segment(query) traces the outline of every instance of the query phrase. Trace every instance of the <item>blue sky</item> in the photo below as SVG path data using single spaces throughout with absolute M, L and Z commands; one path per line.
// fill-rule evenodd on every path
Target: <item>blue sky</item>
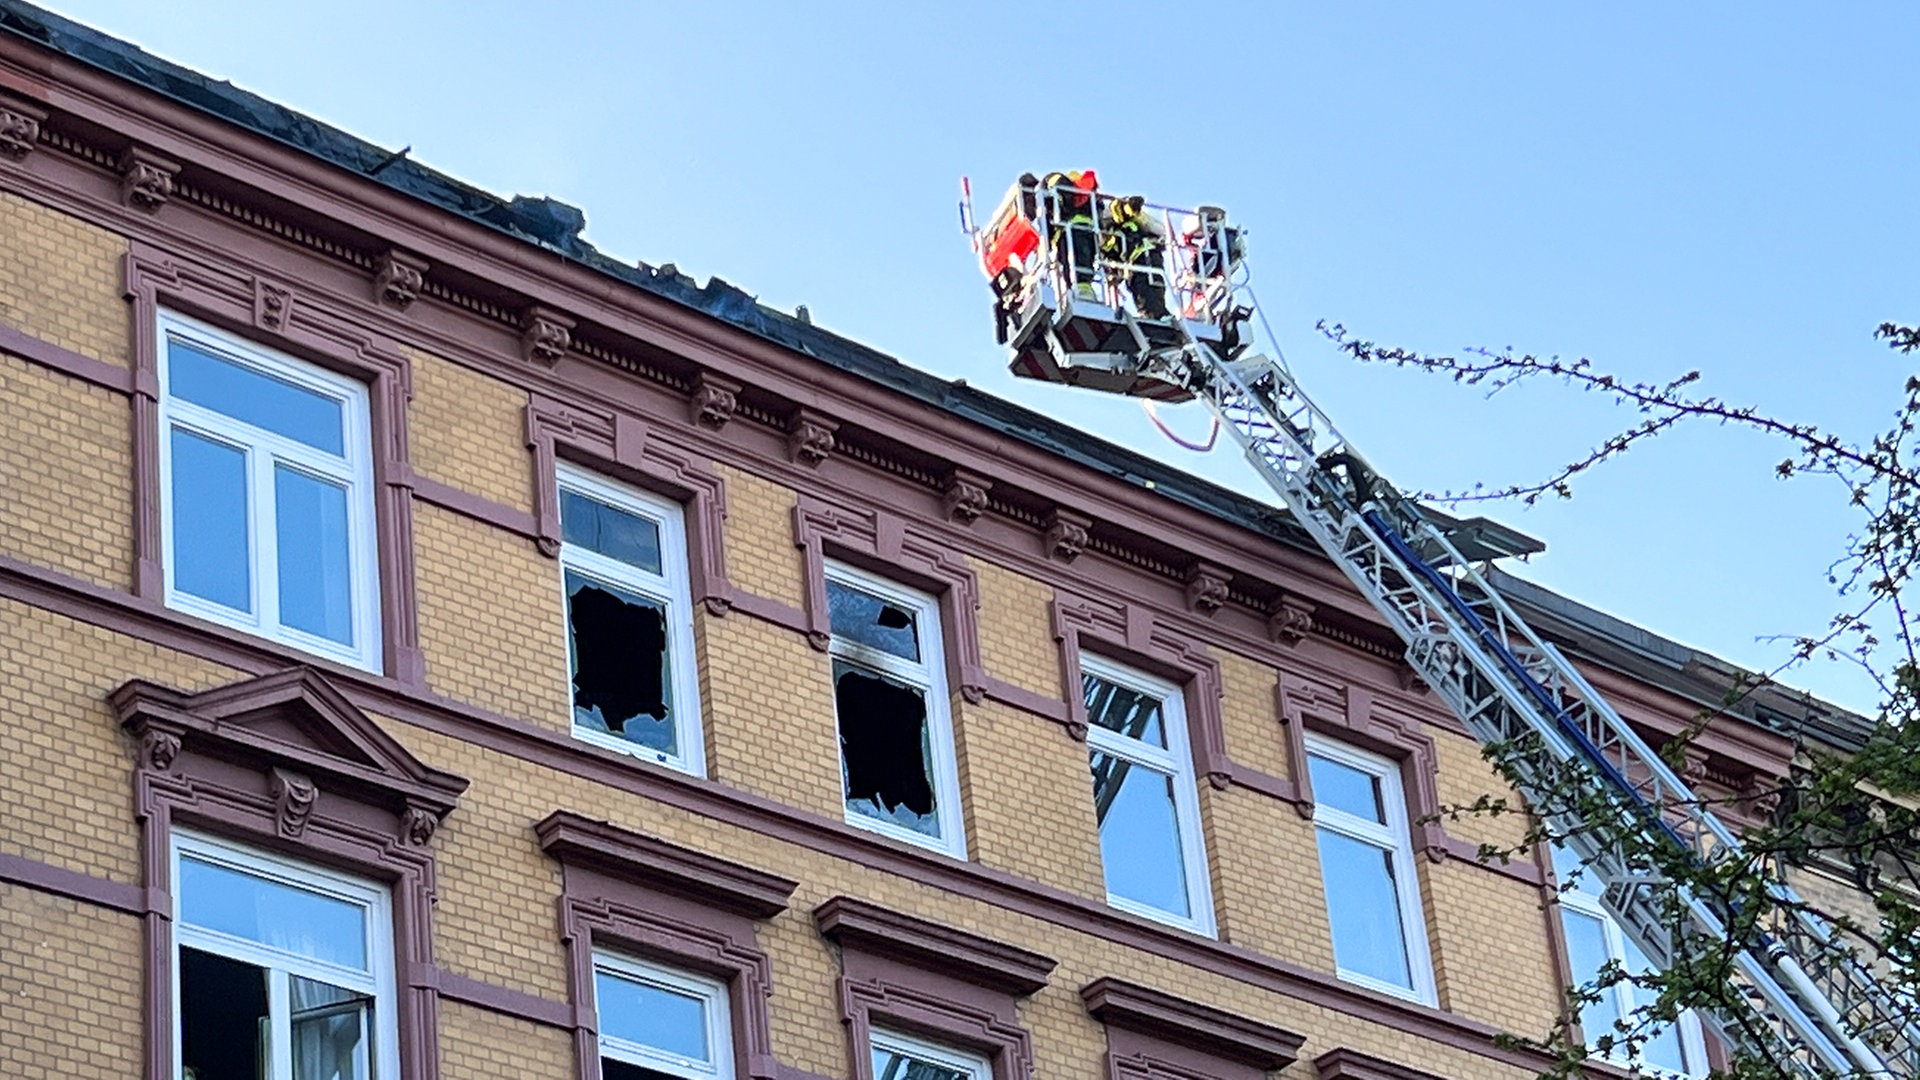
M 1223 454 L 1202 458 L 1165 443 L 1130 404 L 1012 380 L 992 339 L 989 297 L 955 224 L 957 178 L 969 174 L 987 202 L 1020 171 L 1097 166 L 1105 186 L 1173 204 L 1220 203 L 1252 231 L 1254 282 L 1297 375 L 1376 465 L 1404 489 L 1526 480 L 1578 455 L 1632 415 L 1545 385 L 1492 398 L 1406 372 L 1354 368 L 1314 334 L 1316 320 L 1340 321 L 1368 338 L 1440 352 L 1481 344 L 1581 357 L 1635 379 L 1699 369 L 1710 392 L 1861 435 L 1886 424 L 1908 369 L 1870 337 L 1881 320 L 1920 321 L 1920 277 L 1906 239 L 1920 233 L 1919 6 L 1889 3 L 1520 5 L 1219 3 L 1208 5 L 1097 4 L 344 2 L 263 7 L 238 0 L 57 0 L 61 13 L 304 111 L 498 193 L 550 194 L 587 210 L 589 239 L 615 255 L 721 276 L 781 308 L 807 303 L 816 321 L 940 375 L 968 381 L 1242 489 L 1257 491 L 1247 468 Z M 1781 447 L 1729 429 L 1702 428 L 1662 439 L 1588 479 L 1570 503 L 1488 511 L 1549 545 L 1521 574 L 1654 631 L 1754 667 L 1785 655 L 1762 636 L 1818 630 L 1837 605 L 1824 574 L 1853 522 L 1832 483 L 1772 479 Z M 1788 679 L 1860 709 L 1873 692 L 1843 665 L 1813 664 Z

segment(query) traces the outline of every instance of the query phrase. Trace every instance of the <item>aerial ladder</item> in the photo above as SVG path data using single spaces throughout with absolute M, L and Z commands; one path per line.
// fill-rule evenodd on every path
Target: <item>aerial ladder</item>
M 1720 941 L 1739 912 L 1721 899 L 1698 896 L 1629 853 L 1658 844 L 1711 866 L 1740 855 L 1739 839 L 1593 688 L 1559 650 L 1535 632 L 1474 565 L 1441 521 L 1382 479 L 1296 383 L 1270 333 L 1271 357 L 1254 350 L 1253 327 L 1265 324 L 1247 278 L 1244 234 L 1215 206 L 1186 211 L 1134 201 L 1119 214 L 1089 173 L 1020 178 L 982 226 L 964 180 L 961 216 L 994 292 L 997 335 L 1011 349 L 1011 371 L 1018 376 L 1142 399 L 1152 416 L 1154 403 L 1203 402 L 1303 528 L 1406 643 L 1405 659 L 1483 745 L 1491 748 L 1533 810 L 1603 887 L 1603 906 L 1654 964 L 1669 968 L 1694 935 Z M 1703 1015 L 1703 1021 L 1728 1045 L 1804 1080 L 1837 1075 L 1920 1078 L 1920 1036 L 1908 1006 L 1779 878 L 1772 879 L 1758 944 L 1737 952 L 1730 973 L 1738 1006 Z M 1554 799 L 1571 777 L 1590 798 Z

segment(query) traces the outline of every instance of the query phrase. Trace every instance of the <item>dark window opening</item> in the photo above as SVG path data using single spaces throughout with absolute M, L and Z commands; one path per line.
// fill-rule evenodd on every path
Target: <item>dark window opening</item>
M 674 753 L 676 740 L 666 698 L 667 672 L 666 613 L 663 604 L 568 571 L 566 577 L 571 644 L 574 716 L 579 726 L 610 733 L 661 752 Z
M 834 663 L 836 705 L 845 779 L 845 799 L 849 808 L 865 816 L 889 822 L 932 836 L 939 832 L 931 770 L 925 691 L 844 662 Z
M 677 1080 L 672 1075 L 610 1058 L 602 1057 L 601 1062 L 601 1070 L 602 1080 Z
M 187 948 L 179 949 L 181 1031 L 183 1076 L 196 1080 L 256 1080 L 268 1072 L 266 1036 L 269 1012 L 266 970 L 243 962 Z

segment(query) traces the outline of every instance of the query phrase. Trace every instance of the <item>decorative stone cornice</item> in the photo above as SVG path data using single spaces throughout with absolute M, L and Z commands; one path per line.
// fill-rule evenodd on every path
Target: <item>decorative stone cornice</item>
M 709 372 L 701 372 L 696 378 L 689 396 L 689 420 L 698 426 L 717 431 L 723 428 L 732 418 L 737 408 L 737 397 L 742 385 Z
M 1017 996 L 1028 996 L 1045 987 L 1057 961 L 1044 955 L 843 895 L 828 900 L 814 910 L 815 923 L 822 935 L 844 947 L 937 972 L 980 987 Z
M 136 145 L 128 148 L 122 155 L 119 164 L 122 200 L 127 205 L 150 213 L 155 212 L 169 201 L 175 190 L 174 179 L 180 168 L 179 164 Z
M 395 249 L 389 249 L 377 258 L 372 283 L 374 300 L 395 310 L 404 312 L 416 301 L 424 285 L 429 264 L 424 260 Z
M 946 482 L 943 493 L 943 504 L 948 520 L 964 525 L 970 525 L 988 510 L 988 494 L 993 485 L 992 479 L 967 470 L 955 468 Z
M 1321 1055 L 1313 1061 L 1320 1080 L 1443 1080 L 1436 1074 L 1403 1066 L 1354 1050 L 1340 1046 Z
M 838 422 L 806 408 L 800 408 L 789 421 L 788 455 L 792 461 L 811 467 L 817 467 L 831 455 L 836 445 L 835 434 L 839 426 Z
M 1070 564 L 1084 552 L 1089 542 L 1089 530 L 1092 523 L 1091 518 L 1063 509 L 1056 508 L 1047 518 L 1042 538 L 1046 557 Z
M 1265 1071 L 1284 1069 L 1296 1060 L 1306 1036 L 1112 977 L 1101 977 L 1083 987 L 1080 994 L 1088 1013 L 1109 1027 L 1136 1032 L 1212 1056 Z
M 1231 572 L 1223 568 L 1204 562 L 1197 562 L 1188 569 L 1186 576 L 1186 599 L 1190 610 L 1203 615 L 1211 616 L 1227 604 L 1230 597 L 1229 584 Z
M 639 882 L 656 889 L 754 919 L 769 919 L 786 910 L 797 882 L 598 821 L 564 810 L 554 812 L 534 827 L 542 849 L 565 864 L 589 866 L 620 879 Z
M 571 332 L 576 324 L 573 319 L 542 305 L 531 305 L 522 312 L 522 356 L 527 362 L 550 368 L 554 367 L 567 353 L 571 345 Z
M 41 125 L 48 117 L 44 110 L 9 96 L 0 96 L 0 155 L 17 161 L 25 158 L 37 146 Z

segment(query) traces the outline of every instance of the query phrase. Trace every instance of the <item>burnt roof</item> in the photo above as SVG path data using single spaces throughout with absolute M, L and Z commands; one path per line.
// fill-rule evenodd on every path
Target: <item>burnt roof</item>
M 957 381 L 944 380 L 867 346 L 758 303 L 752 295 L 714 275 L 703 286 L 671 267 L 618 261 L 581 238 L 586 218 L 580 209 L 549 197 L 497 196 L 266 98 L 148 53 L 137 46 L 19 0 L 0 0 L 0 29 L 454 214 L 532 244 L 648 293 L 663 297 L 836 368 L 1246 529 L 1317 552 L 1287 512 Z M 1575 654 L 1708 705 L 1716 705 L 1736 668 L 1503 572 L 1494 571 L 1496 585 L 1540 630 Z M 1736 711 L 1769 727 L 1844 747 L 1858 745 L 1871 722 L 1813 698 L 1781 689 L 1745 703 Z M 1475 559 L 1530 554 L 1545 550 L 1541 542 L 1487 518 L 1456 519 L 1428 507 L 1428 515 L 1452 530 L 1466 555 Z

